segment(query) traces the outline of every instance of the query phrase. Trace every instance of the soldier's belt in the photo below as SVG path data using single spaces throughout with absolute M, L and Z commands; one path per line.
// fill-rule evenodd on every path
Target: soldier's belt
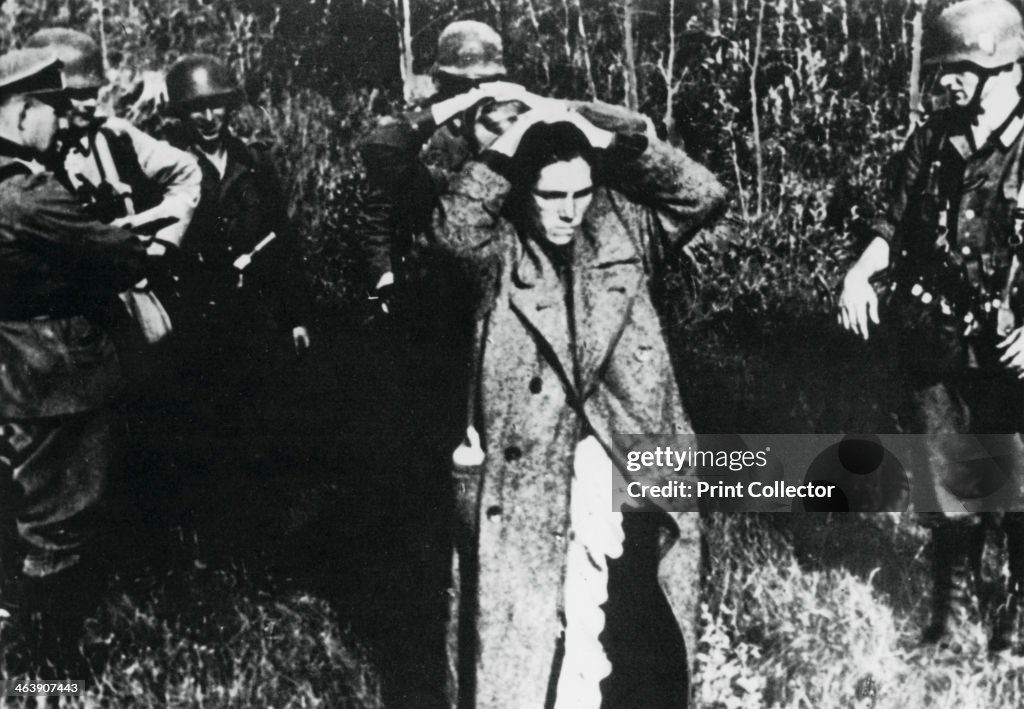
M 890 287 L 890 292 L 896 297 L 908 297 L 939 313 L 944 317 L 957 320 L 963 327 L 963 335 L 971 335 L 978 333 L 998 312 L 1005 305 L 1001 298 L 979 293 L 975 294 L 968 303 L 964 303 L 965 298 L 955 299 L 929 288 L 920 279 L 907 286 L 894 282 Z

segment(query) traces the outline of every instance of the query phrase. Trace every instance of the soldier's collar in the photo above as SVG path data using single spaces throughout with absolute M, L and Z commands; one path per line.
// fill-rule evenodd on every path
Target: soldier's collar
M 999 141 L 1003 148 L 1008 148 L 1013 145 L 1024 127 L 1024 101 L 1017 103 L 1017 106 L 1004 123 L 994 132 L 993 137 L 989 140 L 995 139 Z

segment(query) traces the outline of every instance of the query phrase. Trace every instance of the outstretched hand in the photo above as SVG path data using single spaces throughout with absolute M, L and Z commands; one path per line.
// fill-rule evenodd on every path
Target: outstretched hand
M 860 336 L 866 341 L 869 337 L 869 328 L 871 323 L 879 325 L 878 298 L 876 292 L 866 276 L 862 275 L 857 269 L 851 269 L 844 279 L 842 292 L 840 296 L 840 305 L 838 319 L 840 324 L 849 331 Z

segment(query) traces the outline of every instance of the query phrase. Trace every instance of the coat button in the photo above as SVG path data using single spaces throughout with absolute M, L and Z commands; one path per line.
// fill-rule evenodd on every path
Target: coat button
M 507 447 L 504 451 L 504 457 L 507 462 L 515 462 L 522 458 L 523 453 L 520 447 L 514 445 Z
M 964 217 L 967 219 L 974 219 L 976 215 L 975 211 L 972 209 L 967 209 L 964 213 Z
M 530 380 L 529 385 L 529 391 L 534 394 L 539 394 L 542 389 L 542 380 L 539 376 L 535 376 Z

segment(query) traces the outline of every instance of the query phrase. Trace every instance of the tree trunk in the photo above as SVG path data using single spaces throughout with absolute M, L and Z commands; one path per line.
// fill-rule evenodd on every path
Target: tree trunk
M 841 27 L 842 45 L 840 49 L 839 61 L 845 64 L 849 55 L 849 10 L 847 0 L 838 0 L 839 11 Z
M 676 128 L 674 118 L 674 102 L 679 86 L 675 79 L 676 43 L 675 23 L 676 5 L 676 0 L 669 0 L 669 22 L 668 51 L 667 56 L 659 65 L 665 85 L 666 95 L 666 104 L 663 119 L 668 140 L 673 141 L 676 137 Z M 716 36 L 720 29 L 720 8 L 718 0 L 714 0 L 712 22 Z
M 544 47 L 544 38 L 540 28 L 537 12 L 533 0 L 525 0 L 525 5 L 530 23 L 534 31 L 537 41 L 537 48 L 540 53 L 540 59 L 545 81 L 544 88 L 550 91 L 551 85 L 550 59 Z
M 104 0 L 96 0 L 96 9 L 98 16 L 99 37 L 100 51 L 103 73 L 106 74 L 109 67 L 107 55 L 107 41 L 105 27 L 105 5 Z
M 764 186 L 764 171 L 759 114 L 759 99 L 757 85 L 759 66 L 763 40 L 763 25 L 766 0 L 761 0 L 759 4 L 751 66 L 749 87 L 751 107 L 752 135 L 754 146 L 756 188 L 755 201 L 755 218 L 760 218 L 763 212 Z
M 627 108 L 634 111 L 638 110 L 639 104 L 637 81 L 636 59 L 633 24 L 634 8 L 634 0 L 623 0 L 623 38 L 625 54 L 625 74 L 626 102 Z
M 912 21 L 912 62 L 909 83 L 910 130 L 912 130 L 923 121 L 924 113 L 922 103 L 920 82 L 922 43 L 923 17 L 927 0 L 911 0 L 911 6 L 914 13 Z
M 577 13 L 577 29 L 582 51 L 585 75 L 589 95 L 592 101 L 597 99 L 597 91 L 595 82 L 593 76 L 591 57 L 589 49 L 589 41 L 586 32 L 582 7 L 581 0 L 576 0 L 575 6 Z
M 407 85 L 412 80 L 414 61 L 412 46 L 411 11 L 409 0 L 396 0 L 396 8 L 401 18 L 401 26 L 399 38 L 400 54 L 400 74 L 404 84 Z

